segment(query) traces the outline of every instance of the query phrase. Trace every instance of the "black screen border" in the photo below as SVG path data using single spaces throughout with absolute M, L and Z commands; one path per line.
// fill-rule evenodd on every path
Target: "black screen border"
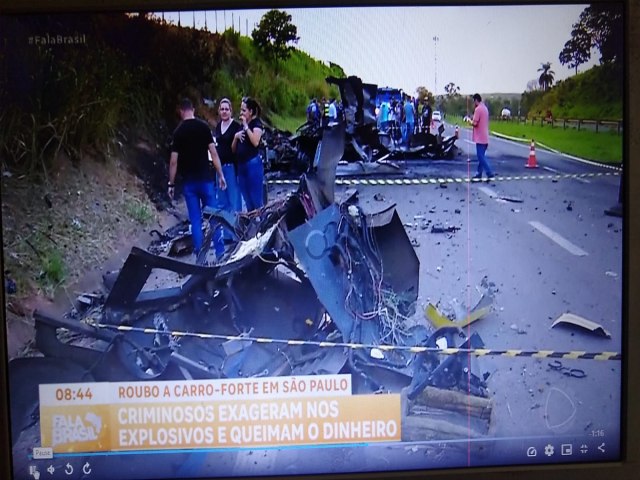
M 625 290 L 623 297 L 623 380 L 621 434 L 622 461 L 617 462 L 558 465 L 492 467 L 357 474 L 290 476 L 268 478 L 299 479 L 378 479 L 427 478 L 431 480 L 511 480 L 577 480 L 587 478 L 591 480 L 631 480 L 640 477 L 640 367 L 640 352 L 633 339 L 640 338 L 640 301 L 640 243 L 640 196 L 631 194 L 640 190 L 640 167 L 637 163 L 640 156 L 640 135 L 632 133 L 640 131 L 640 117 L 632 107 L 640 107 L 640 0 L 625 0 L 625 93 L 624 116 L 625 128 L 623 153 L 625 161 L 624 186 L 624 237 L 623 241 L 624 261 L 623 275 Z M 458 0 L 436 1 L 351 0 L 347 1 L 331 0 L 318 1 L 306 0 L 275 1 L 269 0 L 20 0 L 0 0 L 0 15 L 75 12 L 154 11 L 216 9 L 370 6 L 454 6 L 588 3 L 568 0 L 540 1 L 522 0 L 517 2 L 498 0 L 487 2 L 462 1 Z M 0 329 L 0 430 L 0 478 L 11 478 L 11 447 L 9 426 L 9 407 L 6 333 L 4 308 L 0 308 L 0 317 L 4 326 Z M 4 290 L 0 289 L 0 304 L 4 306 Z

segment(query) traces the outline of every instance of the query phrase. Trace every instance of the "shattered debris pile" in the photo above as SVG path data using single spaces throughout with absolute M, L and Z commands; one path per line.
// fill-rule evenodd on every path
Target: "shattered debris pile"
M 426 388 L 455 391 L 459 396 L 439 403 L 439 410 L 465 416 L 460 398 L 473 397 L 486 433 L 490 406 L 484 378 L 475 374 L 476 368 L 468 352 L 442 356 L 437 350 L 448 347 L 483 348 L 477 333 L 468 338 L 456 327 L 447 326 L 432 332 L 427 325 L 413 321 L 418 294 L 419 262 L 394 205 L 378 212 L 367 212 L 359 205 L 356 191 L 349 191 L 339 202 L 334 199 L 335 171 L 343 148 L 344 130 L 339 126 L 324 131 L 316 172 L 303 175 L 296 191 L 253 212 L 233 214 L 210 210 L 206 212 L 215 225 L 222 224 L 234 235 L 227 252 L 213 263 L 201 254 L 194 263 L 182 261 L 191 239 L 187 225 L 181 224 L 165 232 L 158 232 L 148 251 L 134 247 L 117 275 L 112 275 L 105 301 L 93 301 L 78 318 L 56 318 L 36 311 L 36 345 L 45 358 L 27 359 L 37 363 L 57 359 L 68 383 L 70 372 L 82 371 L 74 381 L 103 381 L 236 378 L 351 373 L 354 394 L 403 392 L 411 406 L 404 412 L 411 427 L 411 438 L 427 438 L 434 425 L 424 423 L 426 409 L 434 400 L 425 400 Z M 56 371 L 42 369 L 48 383 L 56 380 Z M 441 437 L 457 436 L 453 422 Z M 61 338 L 60 331 L 71 332 L 74 342 Z M 206 244 L 210 244 L 212 228 L 206 227 Z

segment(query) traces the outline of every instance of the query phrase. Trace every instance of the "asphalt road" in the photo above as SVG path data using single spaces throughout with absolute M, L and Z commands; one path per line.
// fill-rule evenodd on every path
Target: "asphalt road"
M 358 189 L 360 204 L 375 212 L 394 202 L 421 261 L 418 321 L 425 321 L 423 310 L 429 302 L 439 305 L 442 311 L 453 311 L 457 305 L 473 307 L 480 297 L 479 286 L 484 276 L 497 287 L 493 313 L 468 327 L 467 333 L 478 332 L 489 349 L 549 350 L 553 351 L 620 352 L 622 341 L 622 219 L 605 215 L 604 211 L 617 203 L 620 171 L 536 148 L 537 169 L 525 169 L 531 146 L 492 137 L 487 154 L 497 177 L 490 182 L 468 182 L 478 167 L 469 129 L 462 129 L 458 143 L 462 153 L 453 161 L 406 160 L 385 171 L 393 173 L 338 178 L 337 197 L 348 188 Z M 619 361 L 564 360 L 562 365 L 585 372 L 582 379 L 549 368 L 550 359 L 486 357 L 479 360 L 480 369 L 490 374 L 487 382 L 495 403 L 491 435 L 508 441 L 497 442 L 496 449 L 524 461 L 578 461 L 586 455 L 605 455 L 618 445 L 621 365 Z M 573 313 L 600 325 L 612 335 L 609 339 L 578 327 L 551 326 L 564 313 Z M 460 228 L 453 234 L 431 234 L 431 225 L 454 226 Z M 552 456 L 543 454 L 550 434 L 558 439 Z M 287 194 L 287 185 L 270 185 L 270 195 Z M 574 453 L 561 455 L 561 443 L 571 442 Z M 527 448 L 536 446 L 537 458 L 526 456 Z M 339 171 L 357 174 L 357 169 L 342 166 Z

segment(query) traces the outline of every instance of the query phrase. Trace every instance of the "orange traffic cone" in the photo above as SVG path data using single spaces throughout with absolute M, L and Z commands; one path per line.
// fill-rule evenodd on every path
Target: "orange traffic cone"
M 527 164 L 524 166 L 527 168 L 538 168 L 535 151 L 535 143 L 533 139 L 532 139 L 530 148 L 530 152 Z

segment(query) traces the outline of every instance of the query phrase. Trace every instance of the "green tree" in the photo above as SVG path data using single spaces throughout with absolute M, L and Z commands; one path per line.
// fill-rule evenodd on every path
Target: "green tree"
M 566 42 L 564 47 L 560 54 L 560 64 L 568 64 L 572 68 L 588 61 L 591 57 L 591 50 L 596 48 L 600 53 L 600 63 L 616 63 L 622 61 L 624 46 L 623 4 L 602 3 L 589 5 L 580 15 L 577 23 L 573 25 L 570 40 Z
M 575 69 L 575 74 L 577 74 L 579 65 L 586 63 L 590 58 L 591 43 L 590 38 L 582 26 L 574 26 L 571 39 L 565 43 L 563 50 L 559 53 L 559 60 L 561 64 Z
M 542 90 L 530 90 L 525 92 L 521 95 L 520 104 L 520 109 L 521 115 L 526 116 L 530 113 L 532 115 L 537 115 L 543 113 L 540 111 L 531 111 L 532 107 L 537 101 L 543 97 L 544 93 Z
M 296 43 L 300 40 L 297 34 L 297 27 L 291 23 L 292 16 L 283 11 L 273 9 L 263 15 L 258 25 L 252 32 L 252 39 L 257 48 L 263 52 L 267 58 L 275 63 L 277 68 L 278 60 L 285 60 L 289 58 L 294 48 L 290 43 Z
M 548 90 L 551 86 L 553 84 L 555 72 L 551 70 L 551 62 L 541 63 L 541 67 L 537 70 L 542 72 L 538 80 L 538 82 L 544 91 Z
M 435 100 L 433 93 L 429 91 L 426 87 L 422 86 L 420 86 L 416 88 L 416 94 L 419 101 L 421 102 L 425 99 L 428 104 L 434 105 L 433 104 Z
M 451 82 L 446 85 L 445 85 L 444 89 L 446 93 L 448 98 L 454 98 L 460 95 L 460 87 L 455 85 L 453 82 Z

